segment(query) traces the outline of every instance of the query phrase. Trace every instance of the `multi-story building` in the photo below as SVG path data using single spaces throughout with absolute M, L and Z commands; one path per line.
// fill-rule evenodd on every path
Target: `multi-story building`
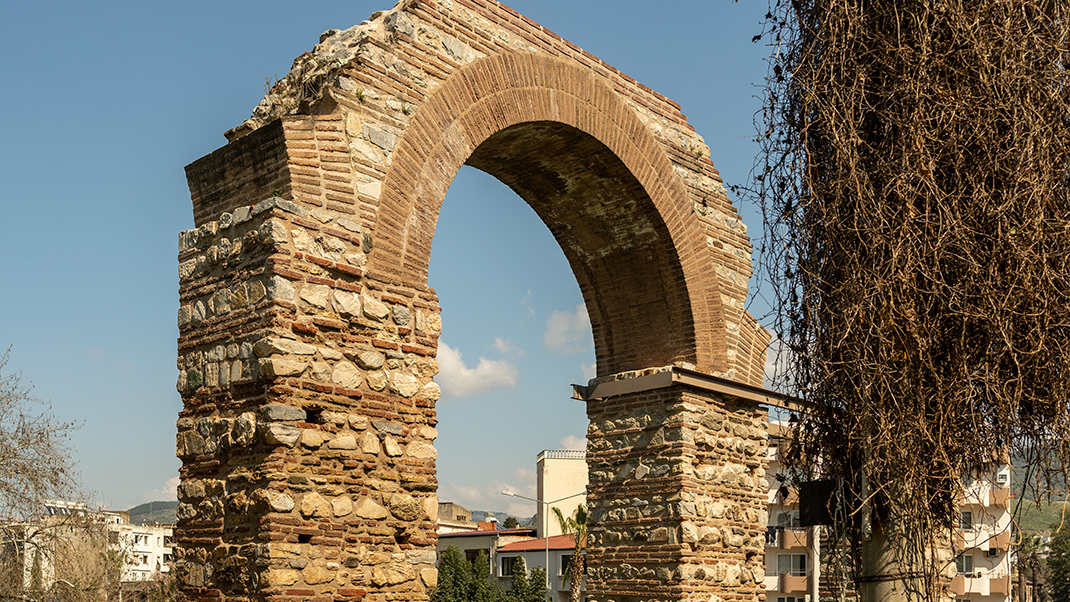
M 560 535 L 562 532 L 551 508 L 557 507 L 565 517 L 570 516 L 577 506 L 585 504 L 588 475 L 585 450 L 542 450 L 537 457 L 537 499 L 546 502 L 537 504 L 536 519 L 536 526 L 541 537 Z
M 797 492 L 781 460 L 787 428 L 775 422 L 770 422 L 768 452 L 769 467 L 766 473 L 769 485 L 767 502 L 768 516 L 765 557 L 765 578 L 766 600 L 770 602 L 811 602 L 819 599 L 820 577 L 820 527 L 803 527 L 801 523 Z
M 129 512 L 92 510 L 80 503 L 48 501 L 40 518 L 29 521 L 15 522 L 0 526 L 0 589 L 36 589 L 47 592 L 57 582 L 63 582 L 66 586 L 100 591 L 124 583 L 147 581 L 169 571 L 172 558 L 172 525 L 130 525 Z M 121 564 L 115 565 L 111 559 L 118 559 Z
M 1011 594 L 1011 563 L 1010 559 L 1011 515 L 1009 508 L 1010 465 L 1008 459 L 992 472 L 977 478 L 968 478 L 959 501 L 960 509 L 959 524 L 953 535 L 953 546 L 956 553 L 956 574 L 952 581 L 951 592 L 959 599 L 967 599 L 973 602 L 992 602 L 1008 600 Z
M 169 573 L 173 559 L 173 533 L 174 525 L 132 525 L 129 520 L 129 513 L 124 511 L 101 511 L 109 536 L 109 545 L 122 555 L 123 561 L 121 581 L 126 582 L 134 582 L 151 580 L 157 575 Z
M 970 479 L 965 483 L 960 500 L 959 528 L 954 533 L 952 544 L 955 557 L 956 573 L 951 583 L 951 593 L 959 600 L 974 602 L 1009 602 L 1011 593 L 1010 514 L 1008 507 L 1010 476 L 1009 463 L 1004 463 L 983 477 Z M 768 511 L 769 519 L 765 553 L 767 601 L 772 602 L 815 602 L 839 585 L 830 582 L 835 578 L 822 561 L 821 542 L 821 527 L 803 527 L 800 518 L 798 492 L 780 460 L 787 434 L 785 424 L 770 423 L 767 479 L 769 484 Z

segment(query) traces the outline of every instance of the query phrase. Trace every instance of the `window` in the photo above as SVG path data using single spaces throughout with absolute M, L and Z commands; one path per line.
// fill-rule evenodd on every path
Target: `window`
M 960 574 L 973 573 L 973 556 L 970 554 L 961 554 L 955 558 L 957 573 Z
M 986 551 L 986 555 L 989 557 L 995 557 L 999 555 L 999 550 L 996 548 L 990 548 Z
M 571 563 L 572 559 L 572 554 L 565 554 L 560 557 L 559 576 L 565 576 L 567 573 Z
M 500 560 L 501 562 L 499 575 L 504 577 L 513 576 L 513 567 L 517 557 L 501 557 Z
M 487 550 L 479 549 L 470 549 L 465 551 L 465 556 L 466 560 L 470 563 L 474 563 L 478 557 L 483 556 L 489 558 L 489 554 Z
M 777 526 L 789 528 L 802 528 L 800 517 L 800 513 L 797 511 L 780 511 L 777 516 Z
M 778 574 L 789 574 L 793 576 L 807 576 L 807 558 L 805 554 L 777 554 L 777 570 Z
M 804 599 L 800 597 L 788 596 L 777 596 L 777 602 L 803 602 Z
M 960 529 L 969 530 L 973 528 L 973 519 L 971 511 L 962 511 L 960 514 L 960 522 L 959 527 Z

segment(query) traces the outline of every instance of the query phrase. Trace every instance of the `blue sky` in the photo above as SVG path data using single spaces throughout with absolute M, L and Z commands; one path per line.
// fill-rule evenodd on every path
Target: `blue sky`
M 61 419 L 83 423 L 70 442 L 85 487 L 97 504 L 123 509 L 148 500 L 173 499 L 179 461 L 174 456 L 175 423 L 181 403 L 176 390 L 177 233 L 193 225 L 183 166 L 225 144 L 223 132 L 245 120 L 264 93 L 265 79 L 284 76 L 295 56 L 311 49 L 324 29 L 349 27 L 392 4 L 387 0 L 344 2 L 8 2 L 0 11 L 1 82 L 0 212 L 0 348 L 12 346 L 10 364 Z M 504 488 L 532 495 L 537 452 L 582 444 L 587 422 L 583 404 L 570 399 L 570 383 L 584 382 L 594 369 L 591 336 L 575 279 L 549 233 L 526 204 L 490 176 L 464 167 L 449 190 L 433 244 L 430 279 L 443 305 L 439 455 L 440 498 L 476 509 L 499 509 L 527 517 L 534 506 L 496 493 Z M 657 4 L 627 0 L 516 0 L 509 5 L 678 103 L 711 148 L 712 159 L 730 185 L 745 181 L 755 154 L 753 118 L 768 48 L 750 41 L 766 8 L 761 0 L 710 0 Z M 761 220 L 756 207 L 742 206 L 752 237 L 760 236 Z

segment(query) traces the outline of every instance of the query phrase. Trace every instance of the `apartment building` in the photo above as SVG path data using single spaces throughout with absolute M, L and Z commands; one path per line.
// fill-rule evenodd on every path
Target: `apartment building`
M 815 602 L 820 599 L 819 593 L 821 577 L 820 548 L 820 527 L 802 527 L 797 489 L 791 486 L 792 479 L 780 459 L 787 431 L 784 425 L 770 422 L 768 453 L 769 467 L 766 474 L 769 486 L 767 499 L 768 517 L 765 556 L 765 577 L 766 601 L 771 602 Z
M 1011 513 L 1009 509 L 1010 464 L 1008 458 L 991 473 L 967 480 L 959 501 L 960 509 L 959 524 L 953 535 L 953 547 L 959 553 L 956 558 L 956 574 L 952 581 L 951 590 L 957 599 L 967 599 L 973 602 L 993 602 L 1009 600 L 1011 593 Z
M 537 503 L 536 524 L 540 537 L 548 537 L 563 534 L 551 508 L 556 507 L 566 516 L 570 516 L 578 505 L 585 504 L 588 475 L 585 450 L 542 450 L 537 457 L 537 499 L 547 503 Z
M 173 560 L 173 533 L 174 525 L 135 525 L 130 523 L 128 511 L 101 511 L 109 537 L 109 546 L 118 551 L 124 559 L 121 577 L 121 582 L 135 582 L 152 580 L 156 575 L 169 573 Z
M 955 553 L 955 575 L 951 583 L 951 592 L 957 600 L 976 602 L 1010 602 L 1011 586 L 1010 522 L 1009 499 L 1010 471 L 1009 462 L 1005 462 L 984 476 L 968 479 L 959 500 L 959 524 L 954 533 L 952 543 Z M 792 481 L 780 460 L 788 430 L 784 424 L 771 423 L 768 453 L 768 526 L 765 557 L 767 602 L 815 602 L 838 585 L 822 561 L 822 527 L 803 527 L 800 519 L 798 490 L 789 485 Z

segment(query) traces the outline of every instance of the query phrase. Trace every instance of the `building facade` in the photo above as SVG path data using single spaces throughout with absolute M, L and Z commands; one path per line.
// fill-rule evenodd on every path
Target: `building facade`
M 113 511 L 101 511 L 109 536 L 109 546 L 120 553 L 123 560 L 121 581 L 126 582 L 134 582 L 147 581 L 169 572 L 173 563 L 173 533 L 174 525 L 136 525 L 129 523 L 129 512 Z
M 987 474 L 966 480 L 959 501 L 959 524 L 953 535 L 952 544 L 955 554 L 955 567 L 950 589 L 955 599 L 973 602 L 1011 602 L 1011 514 L 1009 510 L 1010 462 L 1004 462 Z M 787 435 L 787 426 L 775 422 L 770 424 L 767 479 L 769 486 L 768 525 L 765 556 L 765 587 L 767 602 L 814 602 L 836 590 L 839 585 L 823 560 L 822 547 L 822 526 L 803 527 L 800 518 L 798 491 L 790 484 L 796 482 L 781 462 Z
M 563 534 L 551 508 L 556 506 L 565 517 L 570 516 L 578 505 L 585 504 L 588 473 L 585 450 L 544 450 L 537 455 L 537 499 L 547 503 L 537 503 L 536 524 L 540 537 L 549 537 Z

